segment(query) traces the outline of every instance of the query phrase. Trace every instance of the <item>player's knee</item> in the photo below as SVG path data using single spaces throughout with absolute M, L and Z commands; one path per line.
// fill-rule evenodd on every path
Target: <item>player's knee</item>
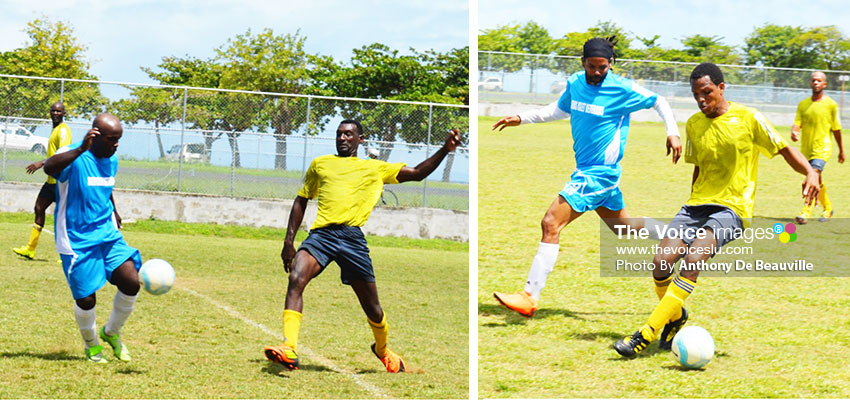
M 382 308 L 379 304 L 376 303 L 364 308 L 364 311 L 369 319 L 374 322 L 379 322 L 383 319 L 384 315 Z
M 308 275 L 302 268 L 298 268 L 294 266 L 289 275 L 289 286 L 290 290 L 293 289 L 302 290 L 306 286 L 310 279 Z
M 96 298 L 93 296 L 88 296 L 83 298 L 77 299 L 75 301 L 78 307 L 79 307 L 84 310 L 89 310 L 95 307 L 96 303 Z
M 547 213 L 544 217 L 541 222 L 541 228 L 544 235 L 558 235 L 562 226 L 561 221 L 558 220 L 558 218 L 551 214 Z

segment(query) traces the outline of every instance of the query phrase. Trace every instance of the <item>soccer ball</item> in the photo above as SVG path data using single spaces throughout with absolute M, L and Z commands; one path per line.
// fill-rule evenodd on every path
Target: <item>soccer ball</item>
M 680 331 L 674 336 L 671 349 L 674 357 L 684 367 L 690 369 L 698 369 L 702 368 L 712 360 L 715 350 L 714 340 L 707 330 L 701 327 L 695 326 L 687 326 Z
M 167 262 L 161 259 L 151 259 L 143 264 L 139 272 L 140 281 L 143 285 L 146 291 L 154 295 L 161 295 L 167 293 L 173 285 L 175 281 L 175 273 L 171 265 Z

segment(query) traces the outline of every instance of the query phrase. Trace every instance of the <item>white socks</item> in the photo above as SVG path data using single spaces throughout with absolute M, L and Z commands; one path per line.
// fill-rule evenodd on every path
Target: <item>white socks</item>
M 75 317 L 77 323 L 84 342 L 87 349 L 99 344 L 97 337 L 96 316 L 95 307 L 89 310 L 84 310 L 75 303 L 74 309 Z
M 131 296 L 125 294 L 118 290 L 114 298 L 113 307 L 107 323 L 104 328 L 107 335 L 111 336 L 119 333 L 134 308 L 134 304 L 139 294 Z
M 559 248 L 559 244 L 553 244 L 540 242 L 538 251 L 533 260 L 529 273 L 525 289 L 535 300 L 539 300 L 541 292 L 545 285 L 546 280 L 549 274 L 553 270 L 558 254 Z

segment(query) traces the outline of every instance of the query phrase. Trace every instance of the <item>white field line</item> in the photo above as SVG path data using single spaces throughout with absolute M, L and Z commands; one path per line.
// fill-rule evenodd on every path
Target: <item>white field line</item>
M 352 380 L 370 393 L 374 397 L 385 397 L 385 394 L 378 388 L 364 381 L 355 373 L 337 366 L 331 361 L 312 351 L 302 345 L 299 348 L 299 352 L 303 354 L 334 371 L 340 373 L 350 376 Z M 232 317 L 261 330 L 269 335 L 279 339 L 280 335 L 261 323 L 251 320 L 229 306 L 210 297 L 185 287 L 177 287 L 180 289 L 194 296 L 204 300 L 229 314 Z

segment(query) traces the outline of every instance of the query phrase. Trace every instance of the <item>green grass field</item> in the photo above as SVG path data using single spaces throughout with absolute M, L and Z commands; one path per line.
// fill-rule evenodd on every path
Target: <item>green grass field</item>
M 599 266 L 600 220 L 593 212 L 583 216 L 562 231 L 559 258 L 543 292 L 538 313 L 529 320 L 499 306 L 491 292 L 521 290 L 540 239 L 540 219 L 575 167 L 568 121 L 509 128 L 499 134 L 489 131 L 496 118 L 479 119 L 478 293 L 479 326 L 478 393 L 483 398 L 611 397 L 798 398 L 850 396 L 850 373 L 844 360 L 850 358 L 850 314 L 850 280 L 846 278 L 744 278 L 700 277 L 697 288 L 686 302 L 691 316 L 688 324 L 705 327 L 714 337 L 717 350 L 714 360 L 703 370 L 683 370 L 669 353 L 658 352 L 655 343 L 635 360 L 622 359 L 611 347 L 614 341 L 638 329 L 658 302 L 648 272 L 646 278 L 601 278 Z M 688 198 L 692 173 L 690 164 L 672 165 L 664 150 L 665 133 L 662 124 L 632 124 L 625 155 L 621 185 L 631 215 L 671 218 Z M 760 160 L 755 216 L 791 220 L 801 208 L 799 197 L 801 179 L 780 157 Z M 837 218 L 850 216 L 850 165 L 838 165 L 836 150 L 824 174 Z M 815 221 L 798 229 L 801 235 L 824 226 Z M 816 245 L 803 251 L 830 252 L 831 248 Z M 777 127 L 788 142 L 789 128 Z
M 142 292 L 122 335 L 134 358 L 130 364 L 112 360 L 108 365 L 91 365 L 84 361 L 83 345 L 74 320 L 72 299 L 56 256 L 52 236 L 43 233 L 35 262 L 21 259 L 8 250 L 24 242 L 31 226 L 30 214 L 0 214 L 0 239 L 5 247 L 0 257 L 0 398 L 464 398 L 469 394 L 468 279 L 468 245 L 464 243 L 369 237 L 382 303 L 390 325 L 390 346 L 407 361 L 409 374 L 388 374 L 371 352 L 372 334 L 352 290 L 339 282 L 339 270 L 334 263 L 307 287 L 300 342 L 301 370 L 291 372 L 265 360 L 262 346 L 281 342 L 281 316 L 287 279 L 279 259 L 283 230 L 145 221 L 125 226 L 125 240 L 141 250 L 143 257 L 169 259 L 177 273 L 177 283 L 170 293 L 157 297 Z M 109 283 L 98 294 L 98 327 L 106 322 L 115 290 Z

